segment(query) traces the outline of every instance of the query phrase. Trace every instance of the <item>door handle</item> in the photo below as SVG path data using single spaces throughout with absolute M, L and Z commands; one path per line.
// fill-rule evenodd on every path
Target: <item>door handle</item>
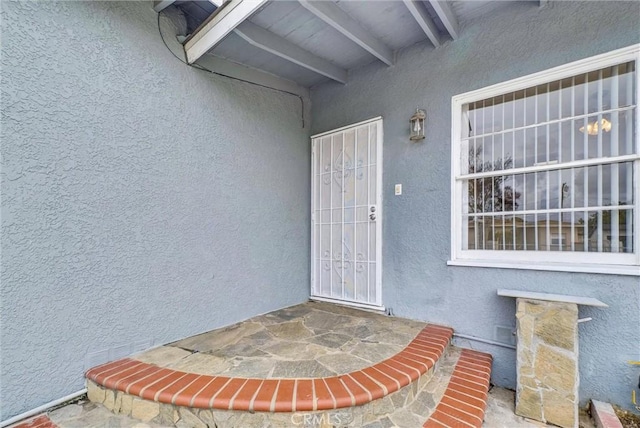
M 373 212 L 372 214 L 370 214 L 369 218 L 371 219 L 369 220 L 373 220 L 372 221 L 376 219 L 376 216 Z

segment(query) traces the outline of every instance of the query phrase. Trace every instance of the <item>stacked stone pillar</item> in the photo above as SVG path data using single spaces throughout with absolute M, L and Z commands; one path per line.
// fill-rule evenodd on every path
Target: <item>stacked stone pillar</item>
M 576 303 L 548 301 L 524 298 L 517 298 L 517 379 L 516 414 L 529 418 L 567 428 L 578 427 L 578 388 L 579 384 L 578 361 L 578 308 Z

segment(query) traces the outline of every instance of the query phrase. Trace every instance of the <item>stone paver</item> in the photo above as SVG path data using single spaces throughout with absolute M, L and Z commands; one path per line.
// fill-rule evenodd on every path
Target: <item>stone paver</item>
M 138 360 L 178 370 L 200 374 L 263 378 L 300 378 L 328 376 L 346 373 L 366 367 L 391 357 L 401 351 L 425 327 L 425 323 L 386 316 L 381 314 L 319 302 L 309 302 L 255 317 L 244 322 L 184 339 L 143 353 L 132 357 Z
M 315 360 L 300 360 L 298 361 L 279 361 L 277 362 L 271 377 L 276 378 L 306 378 L 329 377 L 338 374 L 328 369 Z
M 314 334 L 311 330 L 307 328 L 301 320 L 297 320 L 271 325 L 266 327 L 269 332 L 278 338 L 284 340 L 301 340 L 313 336 Z
M 272 358 L 276 357 L 283 360 L 301 360 L 314 359 L 321 355 L 325 355 L 329 350 L 325 347 L 313 343 L 290 341 L 280 341 L 280 342 L 265 346 L 263 348 L 266 354 L 270 354 Z
M 180 360 L 166 366 L 166 367 L 191 373 L 212 375 L 229 370 L 232 366 L 231 362 L 227 359 L 204 353 L 193 353 L 186 357 L 185 357 Z
M 226 328 L 220 329 L 194 336 L 169 344 L 171 346 L 198 352 L 210 352 L 238 342 L 244 338 L 260 331 L 264 330 L 264 326 L 256 322 L 247 321 L 230 326 Z
M 344 334 L 340 334 L 331 332 L 316 336 L 309 340 L 320 345 L 334 349 L 339 348 L 351 340 L 350 336 Z
M 259 378 L 267 378 L 271 377 L 274 369 L 275 369 L 277 361 L 273 359 L 263 359 L 257 358 L 245 359 L 241 357 L 228 361 L 233 366 L 224 372 L 225 376 L 236 377 Z
M 140 361 L 161 366 L 168 366 L 178 362 L 183 359 L 192 355 L 192 352 L 182 349 L 170 346 L 160 346 L 160 347 L 152 349 L 136 356 L 136 359 Z
M 146 423 L 136 420 L 124 415 L 116 415 L 105 408 L 88 401 L 83 401 L 75 404 L 70 404 L 64 407 L 51 411 L 48 415 L 51 420 L 61 428 L 103 428 L 163 428 L 169 426 L 150 423 Z
M 338 354 L 334 354 L 321 356 L 316 359 L 323 366 L 337 374 L 342 374 L 359 370 L 371 364 L 370 362 L 356 356 L 345 353 Z
M 360 341 L 350 350 L 350 354 L 371 362 L 376 362 L 380 359 L 385 359 L 397 354 L 397 346 L 390 345 L 385 343 L 373 343 Z

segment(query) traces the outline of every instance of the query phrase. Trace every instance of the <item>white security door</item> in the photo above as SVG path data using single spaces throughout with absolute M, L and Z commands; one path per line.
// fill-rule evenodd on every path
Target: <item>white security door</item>
M 382 307 L 381 294 L 381 262 L 382 202 L 381 198 L 382 164 L 382 117 L 317 135 L 312 137 L 312 265 L 311 297 L 321 300 L 332 300 L 359 306 Z

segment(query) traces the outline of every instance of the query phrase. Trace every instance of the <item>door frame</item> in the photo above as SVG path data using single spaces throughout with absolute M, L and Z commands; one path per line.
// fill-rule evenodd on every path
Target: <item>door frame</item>
M 363 121 L 337 128 L 310 136 L 311 144 L 311 219 L 311 241 L 310 300 L 323 301 L 356 307 L 381 311 L 385 310 L 382 300 L 382 260 L 383 223 L 384 219 L 383 212 L 383 143 L 384 139 L 383 128 L 383 116 L 378 116 Z M 376 212 L 377 216 L 376 223 L 376 292 L 377 302 L 373 304 L 364 303 L 315 295 L 315 268 L 316 258 L 315 225 L 315 197 L 316 193 L 315 176 L 316 161 L 315 163 L 316 149 L 313 140 L 322 137 L 376 122 L 377 127 L 376 156 Z

